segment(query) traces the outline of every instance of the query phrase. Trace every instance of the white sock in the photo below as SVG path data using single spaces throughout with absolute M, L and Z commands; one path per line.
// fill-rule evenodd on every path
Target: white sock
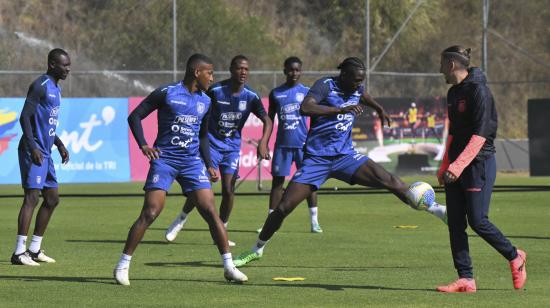
M 318 207 L 316 206 L 314 207 L 310 207 L 309 210 L 310 214 L 311 222 L 312 225 L 316 225 L 319 224 L 318 221 Z
M 27 236 L 21 235 L 17 235 L 16 240 L 16 245 L 14 253 L 16 255 L 24 253 L 26 250 L 26 244 Z
M 268 215 L 272 213 L 274 210 L 275 209 L 269 209 L 268 211 Z
M 263 250 L 268 241 L 263 241 L 258 238 L 256 243 L 252 248 L 253 251 L 257 253 L 263 253 Z
M 225 253 L 221 255 L 222 257 L 224 268 L 231 268 L 235 267 L 234 262 L 233 264 L 232 254 L 230 253 Z
M 33 252 L 34 253 L 38 253 L 40 250 L 43 237 L 39 236 L 33 235 L 29 247 L 29 251 Z
M 224 222 L 223 224 L 225 229 L 227 230 L 228 222 Z
M 446 213 L 446 206 L 434 202 L 431 206 L 426 209 L 426 211 L 430 212 L 432 214 L 441 219 L 443 219 Z
M 120 258 L 117 264 L 116 269 L 120 269 L 129 268 L 130 266 L 130 262 L 133 256 L 127 255 L 123 253 Z

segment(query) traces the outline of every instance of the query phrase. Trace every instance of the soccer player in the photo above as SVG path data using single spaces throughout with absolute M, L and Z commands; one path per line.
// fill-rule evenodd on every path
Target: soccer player
M 470 67 L 470 49 L 455 45 L 444 50 L 441 54 L 440 71 L 444 76 L 447 83 L 452 85 L 448 91 L 447 98 L 448 114 L 450 125 L 445 154 L 438 173 L 438 181 L 445 186 L 446 198 L 448 206 L 448 226 L 452 256 L 459 278 L 448 285 L 436 287 L 439 292 L 476 292 L 476 288 L 469 251 L 468 237 L 466 230 L 468 224 L 482 238 L 510 262 L 514 289 L 521 289 L 526 281 L 526 252 L 515 248 L 506 237 L 490 222 L 488 217 L 490 200 L 496 175 L 496 171 L 494 139 L 497 132 L 497 115 L 493 96 L 486 83 L 486 77 L 479 68 Z
M 411 134 L 414 143 L 414 141 L 416 137 L 416 126 L 418 110 L 415 102 L 412 102 L 409 109 L 407 111 L 407 117 L 410 129 L 411 129 Z
M 249 61 L 244 55 L 237 55 L 231 60 L 230 69 L 231 77 L 213 85 L 208 92 L 212 100 L 212 110 L 209 127 L 209 136 L 213 168 L 220 170 L 222 184 L 222 198 L 220 208 L 220 217 L 226 229 L 230 214 L 232 210 L 234 201 L 234 186 L 238 177 L 241 141 L 241 131 L 251 112 L 263 122 L 263 135 L 257 147 L 257 154 L 259 159 L 270 159 L 268 143 L 272 130 L 272 121 L 267 115 L 258 95 L 246 85 L 249 71 Z M 182 211 L 168 228 L 165 235 L 167 241 L 173 241 L 186 222 L 188 215 L 194 207 L 193 200 L 187 199 Z M 234 246 L 235 242 L 229 241 L 230 246 Z
M 307 93 L 310 89 L 299 82 L 302 70 L 302 61 L 296 57 L 288 57 L 284 63 L 284 73 L 286 77 L 286 82 L 282 85 L 272 90 L 269 96 L 269 107 L 268 114 L 272 122 L 277 114 L 279 124 L 277 134 L 272 164 L 272 188 L 270 193 L 269 210 L 268 214 L 274 210 L 281 200 L 284 191 L 283 187 L 285 179 L 285 176 L 289 176 L 292 163 L 296 164 L 297 168 L 301 168 L 303 157 L 303 148 L 307 135 L 307 117 L 300 115 L 300 106 Z M 313 192 L 307 199 L 311 223 L 311 232 L 316 233 L 323 233 L 322 229 L 318 221 L 317 193 Z
M 382 122 L 389 124 L 390 120 L 382 107 L 365 92 L 362 83 L 365 77 L 365 67 L 360 59 L 351 57 L 344 60 L 337 68 L 341 70 L 339 76 L 322 78 L 315 83 L 306 96 L 301 106 L 301 113 L 311 117 L 311 123 L 306 142 L 304 158 L 302 166 L 293 177 L 276 209 L 268 216 L 252 250 L 242 254 L 234 260 L 236 267 L 241 266 L 262 257 L 264 248 L 267 242 L 280 227 L 285 217 L 291 213 L 296 206 L 315 191 L 329 178 L 335 178 L 350 184 L 358 184 L 365 186 L 386 188 L 399 198 L 404 203 L 409 204 L 406 194 L 408 186 L 398 178 L 367 157 L 355 151 L 352 145 L 351 133 L 355 117 L 363 112 L 363 105 L 368 106 L 376 110 Z M 427 209 L 445 222 L 445 206 L 434 204 Z
M 180 185 L 183 193 L 196 204 L 201 215 L 208 224 L 211 235 L 222 257 L 225 277 L 228 281 L 245 282 L 248 277 L 235 268 L 227 242 L 227 234 L 215 210 L 214 197 L 210 182 L 218 179 L 211 162 L 208 135 L 208 115 L 211 109 L 211 99 L 204 93 L 213 80 L 213 65 L 209 58 L 200 54 L 194 54 L 187 61 L 185 77 L 183 81 L 158 88 L 145 98 L 128 117 L 130 128 L 142 152 L 150 161 L 150 167 L 144 188 L 145 192 L 144 204 L 139 217 L 130 229 L 122 255 L 114 270 L 115 281 L 122 285 L 129 285 L 129 269 L 132 256 L 137 246 L 142 239 L 146 230 L 163 210 L 167 192 L 175 179 Z M 141 121 L 155 110 L 158 110 L 158 134 L 153 147 L 149 147 L 144 137 Z
M 427 124 L 427 130 L 425 134 L 425 140 L 427 137 L 429 132 L 430 133 L 434 135 L 434 136 L 438 141 L 439 144 L 441 141 L 437 133 L 435 126 L 435 114 L 433 114 L 429 112 L 427 112 L 426 120 Z
M 65 80 L 69 73 L 71 62 L 68 53 L 62 49 L 56 48 L 48 53 L 48 67 L 47 72 L 36 79 L 30 86 L 20 118 L 23 134 L 18 147 L 18 153 L 22 184 L 24 191 L 24 200 L 18 216 L 18 230 L 15 249 L 11 258 L 11 263 L 15 265 L 22 265 L 39 266 L 38 262 L 55 263 L 54 259 L 46 255 L 41 249 L 42 239 L 52 215 L 59 202 L 58 185 L 51 152 L 52 145 L 56 145 L 63 163 L 68 163 L 70 154 L 56 134 L 61 96 L 61 89 L 58 83 L 60 79 Z M 35 207 L 39 203 L 40 192 L 42 192 L 43 200 L 36 217 L 34 232 L 28 250 L 26 246 L 27 237 Z

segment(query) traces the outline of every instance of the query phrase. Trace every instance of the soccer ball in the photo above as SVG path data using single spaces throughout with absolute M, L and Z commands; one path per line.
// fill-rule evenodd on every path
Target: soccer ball
M 406 195 L 409 201 L 409 204 L 414 208 L 418 210 L 425 210 L 431 206 L 435 201 L 435 193 L 431 185 L 425 182 L 416 182 L 411 185 L 407 191 Z

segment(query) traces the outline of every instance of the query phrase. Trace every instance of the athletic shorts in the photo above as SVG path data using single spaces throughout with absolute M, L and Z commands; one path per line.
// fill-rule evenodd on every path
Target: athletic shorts
M 219 169 L 221 175 L 228 174 L 233 174 L 238 176 L 240 157 L 239 151 L 220 152 L 215 149 L 211 147 L 211 158 L 214 169 Z
M 335 156 L 312 156 L 306 155 L 302 163 L 302 167 L 296 172 L 292 179 L 292 181 L 299 183 L 312 185 L 317 189 L 329 178 L 335 178 L 352 185 L 354 184 L 352 178 L 357 169 L 366 162 L 369 158 L 359 153 L 354 153 Z
M 286 176 L 290 175 L 290 173 L 292 162 L 295 162 L 296 166 L 298 169 L 302 166 L 303 156 L 303 152 L 302 148 L 284 148 L 276 147 L 274 150 L 271 170 L 272 176 Z
M 184 194 L 201 189 L 211 189 L 211 185 L 207 170 L 202 160 L 198 158 L 189 158 L 179 162 L 178 164 L 170 163 L 161 158 L 150 161 L 150 166 L 146 181 L 143 189 L 146 191 L 157 189 L 168 191 L 175 179 L 178 182 Z
M 42 165 L 35 165 L 32 161 L 30 152 L 18 149 L 18 155 L 22 187 L 25 189 L 33 189 L 54 188 L 58 187 L 54 165 L 54 163 L 51 157 L 43 157 Z

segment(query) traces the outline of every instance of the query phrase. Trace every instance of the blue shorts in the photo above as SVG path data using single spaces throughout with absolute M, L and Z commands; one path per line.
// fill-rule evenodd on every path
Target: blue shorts
M 54 163 L 51 157 L 44 157 L 41 165 L 39 166 L 33 163 L 31 157 L 31 153 L 23 150 L 18 150 L 18 155 L 22 187 L 25 189 L 33 189 L 54 188 L 58 187 L 54 165 Z
M 174 179 L 179 183 L 184 194 L 201 189 L 211 189 L 211 185 L 206 167 L 201 159 L 198 157 L 196 158 L 191 158 L 178 162 L 178 164 L 171 163 L 163 159 L 155 159 L 150 162 L 150 167 L 145 184 L 143 189 L 146 191 L 157 189 L 168 191 L 173 183 Z
M 286 176 L 290 175 L 290 173 L 292 162 L 295 162 L 297 169 L 301 168 L 303 159 L 303 152 L 302 148 L 284 148 L 276 147 L 274 150 L 271 170 L 272 176 Z
M 352 154 L 346 154 L 335 156 L 308 156 L 307 154 L 302 163 L 302 166 L 295 174 L 292 181 L 299 183 L 313 185 L 317 190 L 329 178 L 335 178 L 352 185 L 354 184 L 352 178 L 357 169 L 366 162 L 369 158 L 359 153 L 354 153 Z
M 214 169 L 219 169 L 221 175 L 228 174 L 238 175 L 240 159 L 239 151 L 221 152 L 218 151 L 211 146 L 210 154 L 211 152 L 211 158 L 213 165 Z

